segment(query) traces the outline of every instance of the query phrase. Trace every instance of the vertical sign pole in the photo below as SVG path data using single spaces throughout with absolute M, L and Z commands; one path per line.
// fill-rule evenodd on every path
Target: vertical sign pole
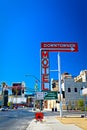
M 42 67 L 41 64 L 42 66 L 41 60 L 42 62 L 41 52 L 42 50 L 40 48 L 40 93 L 42 90 Z M 40 100 L 40 112 L 42 109 L 42 100 Z
M 60 97 L 60 117 L 62 117 L 62 102 L 61 97 L 62 93 L 61 84 L 61 75 L 60 62 L 60 53 L 58 53 L 58 72 L 59 84 Z

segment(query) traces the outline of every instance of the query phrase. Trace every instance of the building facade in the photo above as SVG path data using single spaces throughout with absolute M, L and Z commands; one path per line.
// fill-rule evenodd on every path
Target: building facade
M 64 101 L 65 106 L 68 106 L 69 108 L 70 109 L 78 107 L 76 106 L 78 101 L 78 100 L 83 99 L 85 98 L 81 95 L 81 91 L 85 85 L 85 88 L 87 86 L 87 82 L 75 82 L 73 78 L 69 79 L 64 79 L 64 83 L 62 85 L 64 86 L 65 92 L 64 90 L 65 94 L 65 103 Z
M 62 95 L 61 94 L 62 105 L 63 109 L 78 109 L 78 105 L 77 104 L 78 100 L 83 99 L 84 101 L 84 96 L 81 95 L 81 91 L 84 87 L 87 88 L 87 70 L 83 70 L 85 71 L 81 71 L 79 76 L 75 77 L 76 78 L 72 77 L 72 75 L 68 73 L 63 73 L 61 76 L 61 81 Z M 57 91 L 58 93 L 58 100 L 54 101 L 48 101 L 48 104 L 51 104 L 47 106 L 51 106 L 51 108 L 53 107 L 57 107 L 57 109 L 59 109 L 60 97 L 59 91 L 59 87 L 58 80 L 52 80 L 52 83 L 56 83 L 51 87 L 51 91 Z
M 74 78 L 75 82 L 87 82 L 87 70 L 82 70 L 78 76 Z

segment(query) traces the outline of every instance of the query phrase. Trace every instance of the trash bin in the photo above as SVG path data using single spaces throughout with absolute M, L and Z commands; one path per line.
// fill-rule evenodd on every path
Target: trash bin
M 52 113 L 54 110 L 54 108 L 52 108 Z
M 55 108 L 55 112 L 57 112 L 57 108 Z

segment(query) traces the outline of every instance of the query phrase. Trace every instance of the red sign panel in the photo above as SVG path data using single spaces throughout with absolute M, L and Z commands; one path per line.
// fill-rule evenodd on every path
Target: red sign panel
M 41 85 L 42 91 L 45 91 L 50 90 L 50 75 L 49 64 L 50 66 L 49 57 L 49 52 L 77 52 L 78 50 L 78 43 L 76 42 L 42 42 L 41 45 Z
M 78 43 L 76 42 L 42 42 L 41 45 L 41 49 L 44 50 L 49 51 L 52 52 L 50 51 L 55 52 L 77 52 L 78 50 Z
M 49 84 L 50 80 L 49 75 L 49 52 L 44 50 L 41 50 L 41 77 L 42 83 L 41 81 L 42 85 L 41 83 L 42 89 L 43 90 L 49 90 Z

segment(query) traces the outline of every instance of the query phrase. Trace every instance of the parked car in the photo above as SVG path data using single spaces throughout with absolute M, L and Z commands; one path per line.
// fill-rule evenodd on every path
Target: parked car
M 3 106 L 5 107 L 0 108 L 1 111 L 8 111 L 8 107 L 7 107 Z

